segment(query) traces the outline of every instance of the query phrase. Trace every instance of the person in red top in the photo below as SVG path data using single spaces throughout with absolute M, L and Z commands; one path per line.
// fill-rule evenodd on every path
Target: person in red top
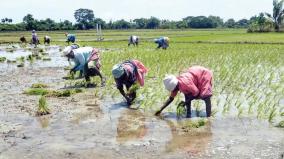
M 171 94 L 167 101 L 164 104 L 160 109 L 161 110 L 157 111 L 155 115 L 160 115 L 161 112 L 172 102 L 179 91 L 183 93 L 185 96 L 185 104 L 187 108 L 187 117 L 190 118 L 191 116 L 191 101 L 197 99 L 201 99 L 205 101 L 206 107 L 206 111 L 207 117 L 211 117 L 211 103 L 212 89 L 213 73 L 208 69 L 204 67 L 200 66 L 194 66 L 189 68 L 186 72 L 176 77 L 173 75 L 169 75 L 164 78 L 163 82 L 164 84 L 166 89 L 171 92 Z

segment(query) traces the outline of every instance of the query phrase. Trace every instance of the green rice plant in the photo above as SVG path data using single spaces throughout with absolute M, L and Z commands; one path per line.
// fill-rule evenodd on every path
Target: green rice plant
M 43 57 L 42 60 L 45 61 L 51 61 L 51 58 L 49 57 Z
M 75 94 L 83 92 L 83 89 L 75 89 L 59 90 L 49 90 L 42 88 L 30 88 L 26 90 L 25 89 L 24 94 L 31 95 L 40 95 L 50 97 L 68 97 Z
M 6 57 L 0 57 L 0 62 L 5 62 L 6 61 Z
M 45 96 L 41 96 L 39 100 L 38 111 L 37 109 L 36 115 L 39 116 L 50 114 L 50 110 L 48 108 Z
M 18 61 L 15 60 L 11 60 L 7 59 L 7 63 L 16 63 Z
M 139 84 L 137 82 L 131 86 L 128 91 L 127 94 L 130 94 L 137 91 L 139 88 Z
M 276 106 L 275 104 L 269 114 L 268 121 L 271 122 L 272 122 L 275 116 L 277 115 L 276 110 Z
M 83 90 L 81 89 L 69 89 L 61 91 L 57 90 L 54 90 L 49 92 L 46 96 L 51 97 L 70 97 L 72 95 L 83 92 Z
M 188 120 L 183 123 L 182 129 L 186 130 L 194 128 L 199 128 L 205 126 L 208 122 L 208 120 L 203 118 L 196 120 Z
M 25 89 L 24 94 L 31 95 L 43 95 L 41 96 L 48 94 L 50 91 L 46 89 L 42 88 L 31 88 L 26 90 Z
M 277 126 L 277 127 L 284 128 L 284 120 L 280 122 L 279 122 Z
M 21 64 L 17 64 L 17 67 L 24 67 L 24 63 L 19 63 Z
M 31 88 L 47 88 L 48 86 L 48 85 L 41 83 L 35 83 L 33 84 L 32 84 Z
M 65 69 L 63 70 L 69 70 L 73 69 L 69 66 L 67 66 L 63 68 Z
M 19 57 L 18 56 L 17 61 L 19 61 L 20 63 L 24 63 L 25 61 L 25 57 L 23 56 Z
M 238 110 L 238 117 L 240 118 L 244 110 L 243 107 L 239 107 Z
M 28 55 L 26 58 L 26 60 L 27 60 L 31 63 L 35 62 L 34 61 L 34 57 L 32 55 Z
M 178 105 L 176 109 L 177 118 L 178 117 L 182 117 L 186 116 L 186 106 L 184 101 L 181 101 Z

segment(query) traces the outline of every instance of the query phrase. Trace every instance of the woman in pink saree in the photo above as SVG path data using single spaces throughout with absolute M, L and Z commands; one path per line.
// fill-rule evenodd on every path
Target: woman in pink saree
M 160 115 L 161 112 L 172 102 L 179 91 L 183 93 L 185 96 L 185 104 L 187 108 L 187 117 L 190 118 L 191 116 L 191 102 L 192 100 L 201 99 L 205 101 L 206 107 L 206 113 L 207 117 L 211 117 L 211 101 L 212 91 L 213 73 L 208 69 L 204 67 L 200 66 L 194 66 L 189 68 L 186 72 L 182 74 L 177 77 L 173 75 L 169 75 L 165 77 L 163 81 L 166 89 L 171 92 L 171 94 L 167 101 L 164 104 L 159 111 L 157 111 L 155 115 Z

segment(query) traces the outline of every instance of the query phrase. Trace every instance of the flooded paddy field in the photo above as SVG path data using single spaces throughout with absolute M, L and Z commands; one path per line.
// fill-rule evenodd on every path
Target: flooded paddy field
M 225 46 L 217 44 L 175 44 L 167 51 L 154 50 L 151 43 L 145 43 L 139 48 L 121 48 L 113 47 L 106 42 L 107 47 L 99 47 L 102 51 L 103 72 L 107 79 L 107 87 L 83 88 L 83 92 L 66 97 L 46 97 L 48 107 L 51 113 L 44 116 L 36 116 L 40 96 L 23 94 L 28 89 L 35 83 L 45 83 L 50 90 L 67 90 L 76 82 L 62 79 L 70 72 L 64 68 L 71 66 L 61 52 L 62 46 L 40 46 L 36 48 L 28 46 L 23 47 L 17 44 L 0 46 L 0 57 L 6 57 L 5 62 L 0 62 L 0 159 L 33 158 L 155 158 L 277 158 L 283 158 L 284 152 L 284 129 L 278 125 L 283 120 L 284 102 L 283 73 L 284 71 L 282 45 L 277 46 L 263 45 L 239 45 L 229 44 Z M 207 66 L 214 71 L 214 92 L 212 104 L 213 117 L 204 119 L 205 109 L 203 102 L 194 102 L 193 119 L 177 118 L 176 113 L 176 104 L 184 98 L 180 96 L 159 118 L 153 115 L 165 100 L 168 94 L 163 88 L 161 81 L 165 73 L 175 73 L 191 65 L 195 64 Z M 138 98 L 132 109 L 128 108 L 116 89 L 111 74 L 111 66 L 127 58 L 135 58 L 143 61 L 150 71 L 146 78 L 146 86 L 140 89 Z M 26 57 L 39 53 L 40 58 L 29 61 Z M 190 124 L 199 121 L 205 122 L 197 126 Z M 99 78 L 95 77 L 94 82 L 99 84 Z M 100 43 L 96 43 L 94 47 L 98 47 Z M 25 64 L 21 67 L 17 67 L 21 63 Z M 49 56 L 49 60 L 42 59 Z M 22 56 L 26 60 L 21 60 Z

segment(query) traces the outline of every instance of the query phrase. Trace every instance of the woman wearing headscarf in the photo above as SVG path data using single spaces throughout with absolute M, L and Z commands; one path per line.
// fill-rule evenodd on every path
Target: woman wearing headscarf
M 90 81 L 90 77 L 93 76 L 99 76 L 101 79 L 101 85 L 104 86 L 105 84 L 105 79 L 102 75 L 100 71 L 101 64 L 100 59 L 99 50 L 95 48 L 89 47 L 82 47 L 78 48 L 78 45 L 67 46 L 63 51 L 64 55 L 75 62 L 75 66 L 72 68 L 70 72 L 82 71 L 84 75 L 87 82 L 87 87 L 91 86 Z M 94 64 L 94 67 L 89 67 L 89 64 Z
M 158 44 L 157 50 L 158 49 L 162 47 L 162 49 L 167 49 L 169 47 L 169 43 L 170 39 L 167 37 L 160 37 L 159 39 L 155 39 L 154 42 Z
M 144 65 L 143 63 L 137 60 L 127 60 L 122 63 L 114 65 L 112 70 L 112 74 L 115 80 L 117 88 L 120 92 L 121 94 L 126 100 L 129 106 L 131 103 L 136 97 L 136 91 L 139 87 L 140 86 L 144 86 L 144 77 L 148 70 Z M 127 93 L 126 94 L 122 86 L 126 86 Z
M 132 44 L 135 46 L 138 46 L 139 42 L 139 37 L 134 35 L 131 35 L 129 39 L 128 47 L 129 46 Z
M 164 104 L 159 111 L 157 111 L 155 115 L 160 115 L 160 114 L 174 99 L 178 93 L 179 91 L 183 93 L 185 97 L 185 103 L 187 110 L 187 117 L 191 118 L 191 101 L 197 99 L 201 99 L 205 101 L 206 107 L 206 111 L 207 117 L 211 117 L 211 103 L 212 89 L 213 73 L 208 69 L 204 67 L 200 66 L 194 66 L 189 68 L 186 72 L 182 74 L 177 77 L 173 75 L 168 75 L 164 78 L 163 82 L 166 89 L 171 92 L 170 96 L 166 102 Z
M 68 43 L 68 46 L 70 42 L 75 43 L 76 39 L 76 36 L 74 34 L 70 34 L 66 32 L 65 35 L 67 39 L 66 38 L 66 42 Z

